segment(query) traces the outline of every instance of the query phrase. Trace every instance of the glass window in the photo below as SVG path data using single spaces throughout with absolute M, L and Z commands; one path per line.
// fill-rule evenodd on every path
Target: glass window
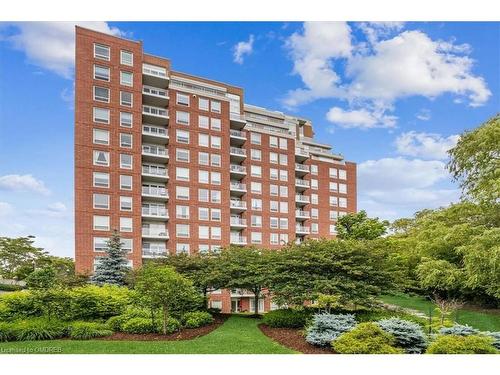
M 338 189 L 338 184 L 335 182 L 330 182 L 329 185 L 329 190 L 332 191 L 337 191 Z
M 109 209 L 109 195 L 105 194 L 93 194 L 93 208 L 96 209 Z
M 104 252 L 108 250 L 107 242 L 109 241 L 109 238 L 105 237 L 95 237 L 93 238 L 94 242 L 94 247 L 93 247 L 95 252 Z
M 319 216 L 319 210 L 316 208 L 311 208 L 311 218 L 313 218 L 317 219 Z
M 311 223 L 311 233 L 316 234 L 319 232 L 319 227 L 318 223 Z
M 219 172 L 211 172 L 211 183 L 215 185 L 220 185 L 221 183 L 221 173 Z
M 277 169 L 271 168 L 270 171 L 270 179 L 273 180 L 278 180 L 278 171 Z
M 133 157 L 132 155 L 126 154 L 120 154 L 120 168 L 127 169 L 132 169 Z
M 93 218 L 93 228 L 94 230 L 105 231 L 109 231 L 110 227 L 110 220 L 109 216 L 102 216 L 94 215 Z
M 201 133 L 199 134 L 198 135 L 198 145 L 201 147 L 209 147 L 209 136 L 210 135 Z
M 221 228 L 219 227 L 211 227 L 211 238 L 214 240 L 220 240 L 221 238 Z
M 199 116 L 198 119 L 198 124 L 199 128 L 209 129 L 209 118 L 205 116 Z
M 214 203 L 220 203 L 221 201 L 221 192 L 217 190 L 212 190 L 211 193 L 211 202 Z
M 221 113 L 221 102 L 213 100 L 211 100 L 211 111 L 217 113 Z
M 131 197 L 124 196 L 120 196 L 120 210 L 123 211 L 132 211 L 133 205 L 133 198 Z
M 211 121 L 211 129 L 216 131 L 220 131 L 221 129 L 221 120 L 219 119 L 213 118 L 209 121 Z
M 280 172 L 280 180 L 283 181 L 287 181 L 288 179 L 288 171 L 286 170 L 282 170 L 278 171 Z
M 105 130 L 97 129 L 93 129 L 93 143 L 96 144 L 109 145 L 109 131 Z
M 122 133 L 120 133 L 120 146 L 126 148 L 132 148 L 132 134 Z
M 278 147 L 278 138 L 274 136 L 270 136 L 269 139 L 269 143 L 270 147 Z
M 213 148 L 220 149 L 221 147 L 221 137 L 212 135 L 211 138 L 211 147 Z
M 284 233 L 280 234 L 280 244 L 286 244 L 290 241 L 289 240 L 288 234 L 282 234 Z
M 339 192 L 345 194 L 347 193 L 347 185 L 342 183 L 341 182 L 338 186 L 339 188 Z
M 279 210 L 279 202 L 277 201 L 270 201 L 270 211 L 273 212 L 278 212 Z
M 176 253 L 179 254 L 189 254 L 190 252 L 190 246 L 189 244 L 181 243 L 177 243 L 176 246 Z
M 278 158 L 278 154 L 274 152 L 270 152 L 269 155 L 269 157 L 270 163 L 277 164 L 278 164 L 279 160 Z
M 132 176 L 124 175 L 120 175 L 120 189 L 125 190 L 132 190 Z
M 188 106 L 189 106 L 189 95 L 185 94 L 177 93 L 176 97 L 177 101 L 176 103 L 179 105 Z
M 93 110 L 93 121 L 97 123 L 100 123 L 109 124 L 110 116 L 110 111 L 111 110 L 102 108 L 94 107 Z
M 288 163 L 288 156 L 285 154 L 280 154 L 279 157 L 279 161 L 281 165 L 287 165 Z
M 288 142 L 286 138 L 280 138 L 279 141 L 279 148 L 285 150 L 287 150 L 287 144 Z
M 180 111 L 176 111 L 176 122 L 179 124 L 185 125 L 189 125 L 190 119 L 190 114 L 187 112 Z
M 288 186 L 280 186 L 280 196 L 283 197 L 288 197 Z
M 189 132 L 187 131 L 181 130 L 177 130 L 176 133 L 176 139 L 178 143 L 189 144 Z
M 261 150 L 255 149 L 251 149 L 251 160 L 260 161 L 261 161 Z
M 270 187 L 270 195 L 273 196 L 278 196 L 279 192 L 279 188 L 278 185 L 275 185 L 271 184 Z
M 210 233 L 210 227 L 208 226 L 200 226 L 198 227 L 199 233 L 199 239 L 209 239 Z
M 329 214 L 330 220 L 337 220 L 338 216 L 338 212 L 336 211 L 330 211 Z
M 310 182 L 311 188 L 315 190 L 319 189 L 318 188 L 318 180 L 316 179 L 311 179 Z
M 97 101 L 109 103 L 109 89 L 107 88 L 102 87 L 94 86 L 94 100 Z
M 260 232 L 252 232 L 251 235 L 251 243 L 254 244 L 261 244 L 262 242 L 262 233 Z
M 132 114 L 130 113 L 124 112 L 120 112 L 120 126 L 125 127 L 131 128 L 132 126 Z
M 220 167 L 221 165 L 221 155 L 217 154 L 211 154 L 211 165 L 214 167 Z
M 189 238 L 189 228 L 190 228 L 189 224 L 176 224 L 176 233 L 177 237 L 188 238 Z
M 203 207 L 199 207 L 198 210 L 198 220 L 203 221 L 208 221 L 209 219 L 209 208 Z M 207 202 L 208 200 L 208 194 L 207 195 Z M 208 193 L 208 189 L 207 192 Z
M 109 188 L 109 174 L 107 173 L 97 172 L 93 172 L 93 186 L 96 187 Z
M 254 199 L 254 198 L 251 200 L 252 210 L 261 211 L 262 211 L 262 200 L 260 199 Z
M 254 177 L 262 177 L 262 168 L 261 166 L 253 165 L 251 167 L 251 176 Z
M 93 162 L 94 160 L 94 165 L 105 166 L 109 166 L 109 161 L 110 163 L 109 156 L 109 152 L 100 151 L 94 150 L 94 157 Z
M 251 226 L 254 227 L 262 227 L 262 216 L 258 215 L 252 215 L 251 218 Z
M 317 175 L 318 173 L 318 166 L 316 165 L 311 165 L 310 168 L 312 174 Z
M 340 168 L 339 173 L 339 179 L 347 180 L 345 179 L 347 179 L 347 175 L 346 170 L 341 170 Z
M 211 220 L 214 221 L 221 221 L 221 211 L 220 209 L 212 208 L 211 211 Z
M 123 238 L 121 239 L 122 249 L 128 252 L 132 252 L 133 243 L 133 239 L 127 238 Z M 132 262 L 131 260 L 130 262 Z
M 189 151 L 190 150 L 177 148 L 176 151 L 176 160 L 182 162 L 189 162 L 190 160 L 190 155 Z
M 280 229 L 288 229 L 288 219 L 286 218 L 281 218 L 279 219 L 280 225 Z
M 270 236 L 270 241 L 271 245 L 279 245 L 279 237 L 278 233 L 271 233 Z
M 251 192 L 255 194 L 261 194 L 262 192 L 262 184 L 259 182 L 251 182 Z
M 283 213 L 288 213 L 288 202 L 284 202 L 280 201 L 280 212 Z
M 198 101 L 198 106 L 200 110 L 203 110 L 208 111 L 209 109 L 209 100 L 204 98 L 199 98 Z
M 189 168 L 177 167 L 176 168 L 176 179 L 182 181 L 189 181 L 190 178 L 189 173 Z
M 133 53 L 128 51 L 122 50 L 120 52 L 120 62 L 122 65 L 133 66 Z
M 337 233 L 336 229 L 336 225 L 332 224 L 330 224 L 329 229 L 330 236 L 331 235 L 335 235 Z
M 126 86 L 132 87 L 133 85 L 133 73 L 129 72 L 121 71 L 120 74 L 120 84 Z
M 311 194 L 311 203 L 314 204 L 318 204 L 318 194 Z
M 205 152 L 199 152 L 198 155 L 198 164 L 201 165 L 209 165 L 209 154 Z
M 94 46 L 94 58 L 96 58 L 109 61 L 110 59 L 110 48 L 111 47 L 100 44 L 95 43 Z
M 198 192 L 198 200 L 201 202 L 208 202 L 209 200 L 209 190 L 207 189 L 199 189 Z
M 261 143 L 261 134 L 259 133 L 254 133 L 252 132 L 250 133 L 251 137 L 251 143 L 253 144 L 260 145 Z
M 330 206 L 337 206 L 338 204 L 338 198 L 334 196 L 330 196 L 329 198 L 329 202 Z
M 189 188 L 190 187 L 178 186 L 176 188 L 176 198 L 182 200 L 189 200 L 190 195 Z
M 201 183 L 208 184 L 209 182 L 209 171 L 201 170 L 199 170 L 198 173 L 198 182 Z
M 338 170 L 335 168 L 329 168 L 329 176 L 332 178 L 336 178 L 338 173 Z
M 133 94 L 130 92 L 120 91 L 120 104 L 124 106 L 132 107 L 133 98 Z
M 278 229 L 279 227 L 279 219 L 276 217 L 270 217 L 270 228 L 273 229 Z
M 176 218 L 181 219 L 189 219 L 189 206 L 177 205 L 176 208 Z
M 340 198 L 338 199 L 339 205 L 339 207 L 344 208 L 348 207 L 347 206 L 347 199 L 345 198 Z

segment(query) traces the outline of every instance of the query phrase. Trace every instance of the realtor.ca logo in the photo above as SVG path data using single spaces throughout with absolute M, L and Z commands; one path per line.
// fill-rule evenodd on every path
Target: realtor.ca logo
M 62 347 L 52 347 L 48 346 L 50 347 L 29 347 L 7 348 L 0 348 L 0 353 L 5 354 L 39 354 L 58 353 L 62 353 Z

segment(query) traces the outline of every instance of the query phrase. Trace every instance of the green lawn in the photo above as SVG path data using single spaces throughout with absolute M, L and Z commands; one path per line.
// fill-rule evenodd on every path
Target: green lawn
M 461 324 L 466 324 L 483 331 L 500 331 L 500 311 L 496 310 L 489 311 L 485 310 L 480 311 L 465 308 L 458 310 L 458 313 L 453 313 L 451 318 Z M 435 305 L 429 301 L 421 297 L 405 295 L 386 295 L 381 297 L 381 300 L 386 303 L 420 311 L 427 314 L 429 313 L 429 307 L 434 308 Z
M 62 347 L 62 354 L 122 354 L 126 353 L 149 354 L 289 354 L 295 352 L 282 346 L 265 336 L 257 327 L 261 320 L 239 316 L 232 316 L 219 328 L 207 335 L 193 340 L 153 342 L 135 341 L 107 341 L 97 340 L 81 341 L 67 340 L 33 341 L 0 343 L 0 353 L 6 353 L 6 349 L 21 349 L 31 351 L 44 347 Z

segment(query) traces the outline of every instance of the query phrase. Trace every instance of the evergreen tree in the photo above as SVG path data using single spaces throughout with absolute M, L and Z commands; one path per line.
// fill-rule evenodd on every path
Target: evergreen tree
M 97 266 L 94 274 L 91 279 L 92 282 L 99 285 L 108 284 L 121 285 L 125 285 L 125 279 L 128 272 L 126 252 L 122 247 L 121 239 L 117 231 L 115 230 L 111 238 L 107 243 L 107 255 L 100 258 L 101 260 Z

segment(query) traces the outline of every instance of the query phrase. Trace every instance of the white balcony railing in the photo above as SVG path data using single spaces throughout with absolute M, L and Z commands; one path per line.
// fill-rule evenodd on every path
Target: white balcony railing
M 241 114 L 237 113 L 230 112 L 230 120 L 237 121 L 245 122 L 245 116 Z
M 231 164 L 230 167 L 230 171 L 232 172 L 246 174 L 246 167 L 241 165 L 233 164 Z
M 230 132 L 230 136 L 232 137 L 236 137 L 246 139 L 246 134 L 244 132 L 237 130 L 231 129 Z
M 168 136 L 166 127 L 156 126 L 154 125 L 144 124 L 142 128 L 142 132 L 144 135 L 148 135 L 166 138 Z
M 246 236 L 242 236 L 236 235 L 231 234 L 230 239 L 230 243 L 233 244 L 242 245 L 246 245 L 247 243 L 247 238 Z
M 166 148 L 158 146 L 152 145 L 143 145 L 142 148 L 143 154 L 145 154 L 163 157 L 168 157 L 168 153 Z
M 307 165 L 296 163 L 295 165 L 295 169 L 301 171 L 309 172 L 310 169 L 308 165 Z
M 295 150 L 295 154 L 298 155 L 304 156 L 308 157 L 309 156 L 309 152 L 304 149 L 300 148 L 297 147 Z
M 246 219 L 241 218 L 237 217 L 231 217 L 230 219 L 230 223 L 231 225 L 240 226 L 246 226 Z
M 144 85 L 142 90 L 143 94 L 152 95 L 160 97 L 167 99 L 168 98 L 168 94 L 167 90 L 151 86 Z
M 143 248 L 142 251 L 142 255 L 145 257 L 153 257 L 151 258 L 160 257 L 164 257 L 168 255 L 167 250 L 152 250 L 145 248 Z
M 165 118 L 168 118 L 168 112 L 166 109 L 159 107 L 150 106 L 146 105 L 143 105 L 143 114 L 151 115 L 153 116 Z
M 161 78 L 167 78 L 167 72 L 165 68 L 155 66 L 147 64 L 143 64 L 143 71 L 142 69 L 143 74 L 146 74 L 154 76 Z
M 247 207 L 246 201 L 235 200 L 231 200 L 230 203 L 230 207 L 233 208 L 239 208 L 246 209 Z
M 305 234 L 309 234 L 310 232 L 310 227 L 303 226 L 299 225 L 297 225 L 296 228 L 296 233 Z
M 143 186 L 142 187 L 142 194 L 145 195 L 151 196 L 164 198 L 168 198 L 168 191 L 167 189 L 163 187 Z
M 142 234 L 143 236 L 156 237 L 168 239 L 169 237 L 169 235 L 168 230 L 164 229 L 162 230 L 146 228 L 142 228 Z
M 298 186 L 302 187 L 306 187 L 308 188 L 310 186 L 310 182 L 306 180 L 299 179 L 295 179 L 295 185 Z
M 167 177 L 167 172 L 166 168 L 157 166 L 146 165 L 142 165 L 142 174 L 146 174 L 158 176 L 163 177 Z
M 235 190 L 246 191 L 246 185 L 238 182 L 231 181 L 230 184 L 230 188 L 231 190 Z
M 311 202 L 310 201 L 310 197 L 305 195 L 300 194 L 296 194 L 295 198 L 296 200 L 296 202 L 307 203 Z
M 310 217 L 310 213 L 309 211 L 301 210 L 297 210 L 295 211 L 296 217 L 308 218 Z
M 233 154 L 237 155 L 246 156 L 246 150 L 241 148 L 235 147 L 230 147 L 230 153 Z
M 166 208 L 165 207 L 157 206 L 143 206 L 142 209 L 142 215 L 144 216 L 148 216 L 164 218 L 168 218 L 168 212 Z

